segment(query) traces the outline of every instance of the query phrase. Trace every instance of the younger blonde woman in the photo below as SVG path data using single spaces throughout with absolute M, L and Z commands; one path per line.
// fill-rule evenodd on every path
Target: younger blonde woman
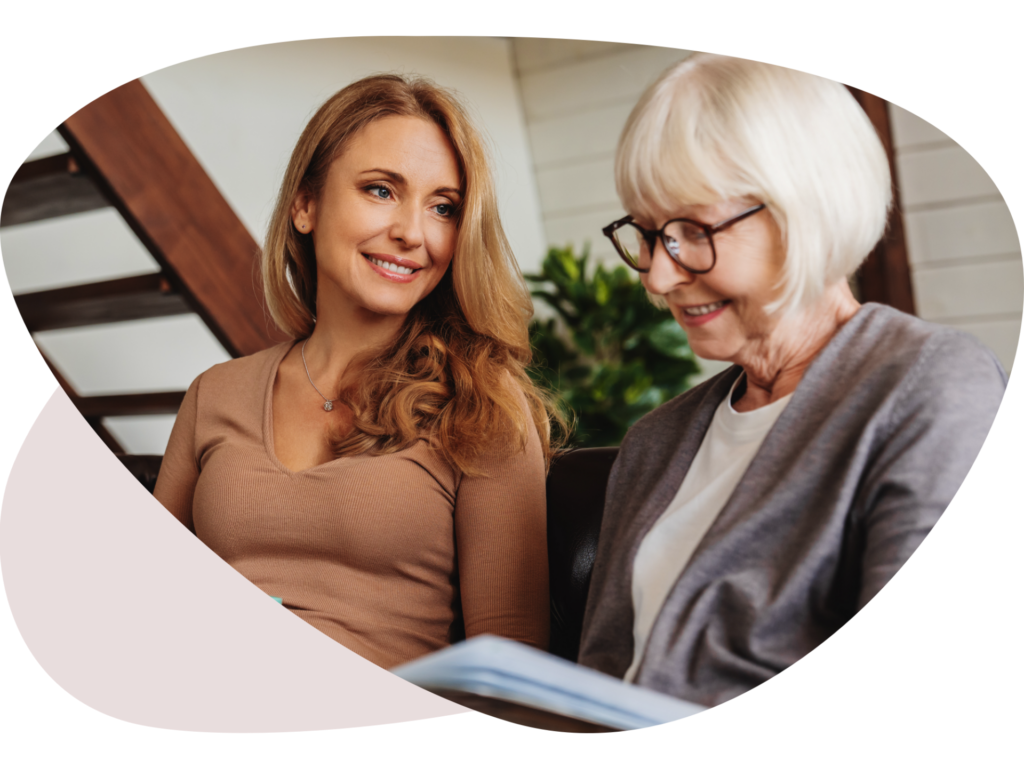
M 391 667 L 445 646 L 462 635 L 493 633 L 545 648 L 548 637 L 545 472 L 550 451 L 549 406 L 528 379 L 530 298 L 501 228 L 491 176 L 480 137 L 453 96 L 430 82 L 387 75 L 357 81 L 328 100 L 307 125 L 291 157 L 268 233 L 262 266 L 267 304 L 274 320 L 293 340 L 256 354 L 213 367 L 194 381 L 179 412 L 155 492 L 156 497 L 218 555 L 305 621 L 380 666 Z

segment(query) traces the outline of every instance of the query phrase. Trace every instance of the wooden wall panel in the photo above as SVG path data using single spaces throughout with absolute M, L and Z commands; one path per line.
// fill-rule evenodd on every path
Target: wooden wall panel
M 892 133 L 897 157 L 905 150 L 913 148 L 922 148 L 939 145 L 949 145 L 953 143 L 949 136 L 924 119 L 897 106 L 890 102 L 889 113 Z
M 624 45 L 619 43 L 596 41 L 538 38 L 514 38 L 515 60 L 517 70 L 522 74 L 589 59 L 607 54 L 621 51 Z
M 540 168 L 552 163 L 560 164 L 598 156 L 613 159 L 620 134 L 633 107 L 632 101 L 623 101 L 604 107 L 533 121 L 528 127 L 534 164 Z
M 904 212 L 910 263 L 914 266 L 1006 255 L 1019 257 L 1020 245 L 1010 212 L 1002 200 L 991 202 L 969 203 L 955 207 Z
M 609 240 L 602 233 L 602 227 L 624 215 L 617 201 L 606 208 L 601 208 L 581 213 L 550 217 L 546 222 L 546 231 L 551 245 L 561 247 L 572 244 L 580 251 L 589 242 L 592 259 L 616 266 L 621 262 Z
M 926 148 L 912 153 L 902 153 L 898 156 L 897 165 L 901 182 L 901 202 L 906 207 L 965 201 L 973 198 L 998 196 L 998 190 L 991 178 L 971 156 L 957 145 Z
M 621 209 L 610 167 L 612 162 L 610 157 L 583 162 L 538 169 L 537 174 L 538 188 L 543 209 L 547 215 L 573 215 L 595 209 L 613 207 Z
M 995 314 L 985 319 L 956 320 L 945 323 L 951 326 L 972 334 L 993 351 L 1006 369 L 1010 371 L 1016 353 L 1021 327 L 1021 319 L 1019 312 L 1005 319 L 1000 319 Z
M 1022 298 L 1024 294 L 1024 275 L 1020 257 L 990 262 L 980 262 L 915 270 L 914 277 L 922 316 L 937 322 L 947 322 L 962 318 L 979 318 L 990 315 L 1020 314 Z
M 520 80 L 524 107 L 528 123 L 532 121 L 609 105 L 617 101 L 635 101 L 642 91 L 670 65 L 686 57 L 689 53 L 683 50 L 645 46 L 622 45 L 617 49 L 609 49 L 606 54 L 528 72 L 522 72 Z

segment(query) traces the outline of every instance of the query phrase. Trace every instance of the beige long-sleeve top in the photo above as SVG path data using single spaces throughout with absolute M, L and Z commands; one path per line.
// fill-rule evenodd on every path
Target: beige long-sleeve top
M 338 642 L 381 666 L 391 667 L 448 645 L 461 614 L 467 637 L 488 632 L 546 648 L 549 618 L 544 461 L 539 436 L 533 431 L 524 451 L 498 451 L 487 463 L 485 476 L 463 476 L 422 441 L 396 454 L 347 456 L 298 472 L 289 471 L 274 455 L 272 392 L 278 365 L 292 346 L 291 342 L 213 367 L 193 381 L 179 411 L 155 490 L 155 497 L 219 556 L 269 595 L 282 598 L 285 607 Z

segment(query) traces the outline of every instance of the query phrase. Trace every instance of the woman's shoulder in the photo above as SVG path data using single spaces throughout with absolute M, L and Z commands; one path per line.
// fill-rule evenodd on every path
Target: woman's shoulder
M 827 366 L 861 372 L 859 378 L 864 379 L 864 372 L 876 370 L 889 372 L 892 379 L 920 382 L 924 378 L 939 378 L 959 390 L 975 386 L 1005 388 L 1006 374 L 994 353 L 971 334 L 952 327 L 932 323 L 884 305 L 865 304 L 848 326 L 842 329 L 831 349 L 825 348 L 829 358 L 823 361 Z
M 243 357 L 236 358 L 213 366 L 202 373 L 193 381 L 189 390 L 206 403 L 240 399 L 263 392 L 263 385 L 284 356 L 293 345 L 292 340 Z
M 884 351 L 886 356 L 915 352 L 939 345 L 962 350 L 966 353 L 981 353 L 995 361 L 994 355 L 979 341 L 969 333 L 952 327 L 931 322 L 886 305 L 866 303 L 849 323 L 851 330 L 849 344 L 872 348 L 877 352 Z
M 496 432 L 496 438 L 491 442 L 490 451 L 500 453 L 519 453 L 524 448 L 540 439 L 548 439 L 548 434 L 541 438 L 530 401 L 530 396 L 536 394 L 529 379 L 523 380 L 517 378 L 513 372 L 506 368 L 502 373 L 502 380 L 509 398 L 509 417 L 513 422 Z M 509 427 L 512 435 L 520 431 L 517 425 L 521 422 L 525 427 L 525 445 L 521 445 L 519 440 L 509 440 Z
M 197 381 L 202 380 L 204 387 L 215 382 L 221 384 L 242 385 L 268 375 L 270 367 L 279 363 L 295 342 L 288 341 L 246 356 L 232 359 L 212 366 L 197 377 Z

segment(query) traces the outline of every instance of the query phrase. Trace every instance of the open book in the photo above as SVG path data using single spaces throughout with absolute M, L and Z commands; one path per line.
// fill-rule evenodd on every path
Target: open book
M 619 679 L 510 640 L 489 636 L 479 636 L 390 670 L 410 682 L 471 708 L 523 724 L 555 730 L 580 731 L 627 730 L 665 723 L 702 711 L 705 707 L 623 682 Z

